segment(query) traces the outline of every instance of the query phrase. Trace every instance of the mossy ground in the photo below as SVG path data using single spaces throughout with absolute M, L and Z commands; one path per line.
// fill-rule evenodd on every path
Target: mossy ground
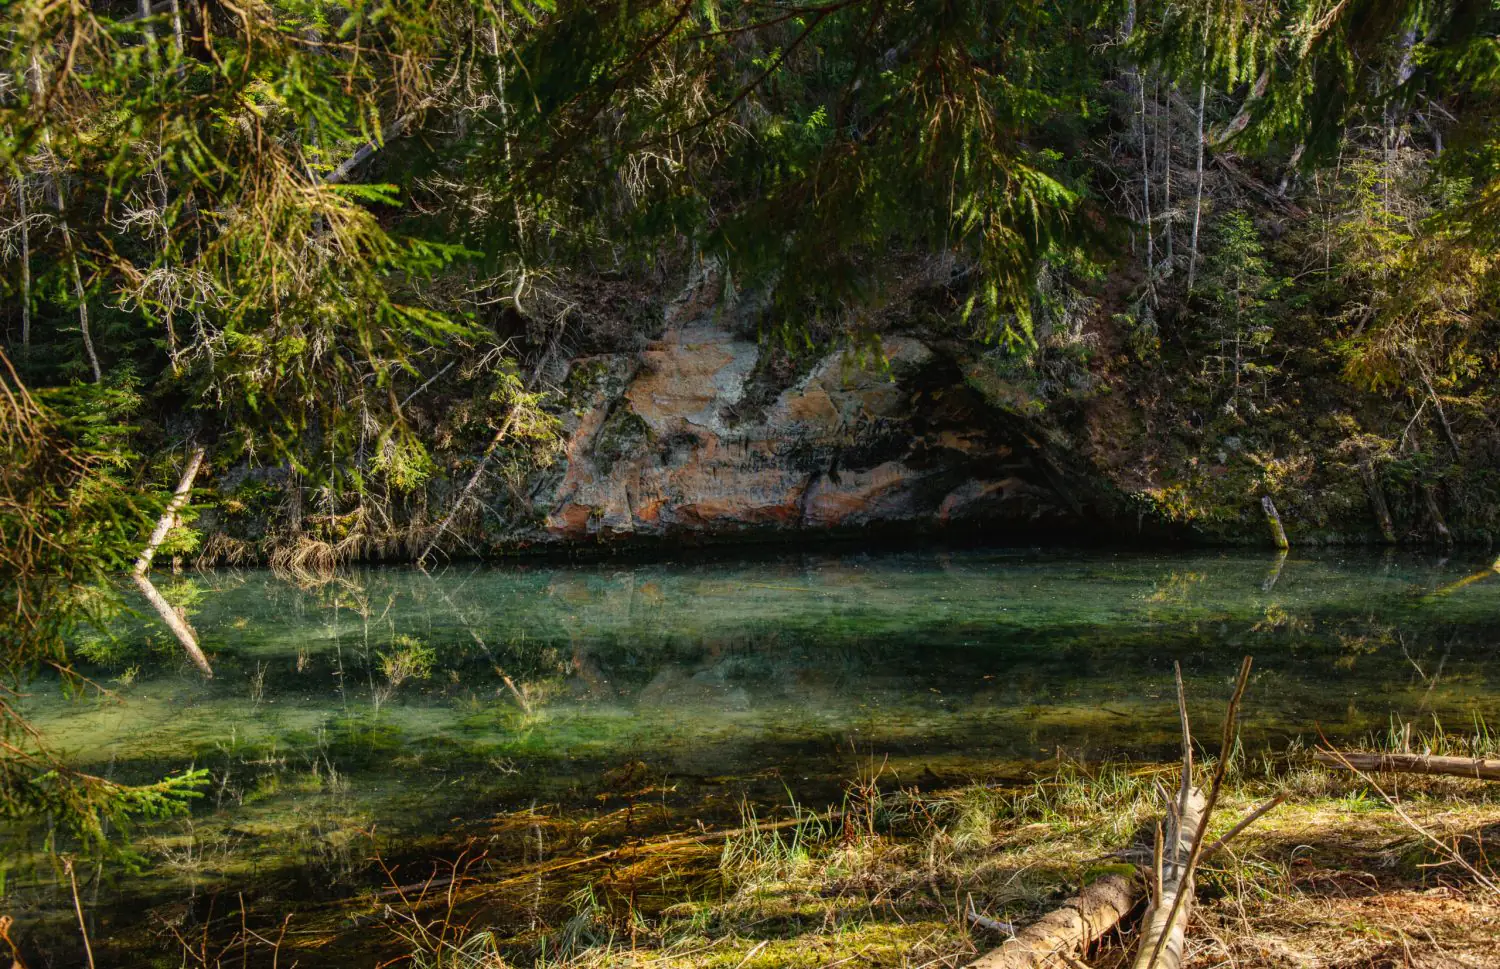
M 484 931 L 463 898 L 494 896 L 481 877 L 434 917 L 426 900 L 384 919 L 420 966 L 645 967 L 660 969 L 773 969 L 821 966 L 960 966 L 1005 937 L 970 923 L 969 910 L 1023 926 L 1105 871 L 1121 868 L 1121 850 L 1148 843 L 1176 773 L 1173 765 L 1068 764 L 1025 785 L 964 787 L 939 791 L 881 790 L 878 767 L 852 786 L 842 813 L 773 829 L 751 817 L 736 835 L 682 845 L 680 835 L 657 853 L 644 841 L 634 862 L 578 876 L 567 904 L 552 918 L 536 907 L 534 927 L 517 933 Z M 1192 966 L 1500 966 L 1500 900 L 1484 847 L 1500 836 L 1500 789 L 1450 778 L 1368 779 L 1337 774 L 1294 758 L 1234 764 L 1209 835 L 1214 839 L 1275 792 L 1288 799 L 1201 868 L 1186 963 Z M 1088 967 L 1125 965 L 1135 933 L 1127 925 L 1084 956 Z M 693 898 L 662 906 L 674 890 Z

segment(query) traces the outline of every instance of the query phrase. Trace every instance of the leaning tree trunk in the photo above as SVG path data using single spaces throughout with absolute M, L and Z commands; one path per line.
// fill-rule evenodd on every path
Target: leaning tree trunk
M 1436 532 L 1445 544 L 1450 547 L 1455 543 L 1452 534 L 1445 522 L 1435 496 L 1433 488 L 1430 484 L 1423 484 L 1422 490 L 1425 501 Z
M 1263 495 L 1261 501 L 1263 512 L 1268 524 L 1275 547 L 1280 550 L 1285 551 L 1289 549 L 1289 543 L 1281 519 L 1271 495 Z
M 168 603 L 150 580 L 149 573 L 156 552 L 176 522 L 190 495 L 193 484 L 205 454 L 204 448 L 199 447 L 192 454 L 177 487 L 135 564 L 132 574 L 133 581 L 180 643 L 190 658 L 205 676 L 212 677 L 213 672 L 206 656 L 201 650 L 194 632 L 182 614 Z

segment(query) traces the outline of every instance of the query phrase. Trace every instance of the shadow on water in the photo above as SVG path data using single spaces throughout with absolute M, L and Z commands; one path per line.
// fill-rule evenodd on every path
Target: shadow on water
M 647 835 L 738 825 L 746 807 L 768 818 L 794 801 L 815 811 L 839 803 L 849 779 L 879 761 L 888 783 L 929 787 L 1018 776 L 1053 757 L 1171 759 L 1177 746 L 1170 666 L 1179 660 L 1192 684 L 1200 731 L 1214 724 L 1242 654 L 1257 657 L 1243 737 L 1249 750 L 1280 749 L 1297 736 L 1361 737 L 1403 718 L 1469 725 L 1493 705 L 1499 668 L 1489 659 L 1500 628 L 1500 575 L 1486 580 L 1487 561 L 1437 562 L 1417 556 L 967 551 L 656 565 L 356 571 L 314 588 L 297 588 L 261 571 L 196 574 L 163 583 L 163 593 L 190 613 L 218 674 L 206 682 L 180 660 L 170 639 L 143 622 L 75 643 L 89 675 L 113 690 L 114 697 L 74 702 L 39 687 L 27 711 L 73 763 L 121 780 L 148 780 L 193 764 L 212 770 L 212 783 L 191 816 L 158 824 L 139 834 L 140 873 L 101 873 L 85 887 L 96 948 L 108 962 L 179 964 L 185 949 L 246 927 L 282 940 L 300 966 L 341 965 L 393 955 L 391 933 L 366 929 L 393 882 L 422 883 L 438 858 L 494 885 L 483 917 L 520 927 L 583 886 L 610 887 L 636 862 L 609 851 Z M 44 879 L 14 878 L 8 890 L 36 965 L 71 964 L 70 899 Z M 712 887 L 716 850 L 684 844 L 674 860 L 672 885 L 629 892 L 643 910 Z

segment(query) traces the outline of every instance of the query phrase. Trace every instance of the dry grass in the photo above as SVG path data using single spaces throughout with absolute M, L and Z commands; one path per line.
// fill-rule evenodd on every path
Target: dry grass
M 1172 765 L 1062 765 L 1042 779 L 1009 787 L 977 786 L 934 792 L 881 789 L 878 776 L 854 784 L 842 812 L 769 828 L 749 814 L 734 836 L 684 845 L 681 835 L 604 872 L 574 870 L 576 891 L 555 917 L 538 911 L 534 931 L 474 930 L 485 922 L 471 910 L 464 916 L 471 929 L 439 951 L 417 951 L 417 965 L 497 969 L 502 966 L 764 969 L 809 966 L 958 966 L 1003 940 L 964 917 L 969 906 L 993 918 L 1025 924 L 1099 872 L 1119 870 L 1121 849 L 1149 842 L 1162 800 L 1177 780 Z M 1234 763 L 1209 837 L 1217 837 L 1275 790 L 1290 798 L 1203 867 L 1190 930 L 1189 965 L 1199 967 L 1500 966 L 1500 900 L 1407 818 L 1486 874 L 1485 844 L 1500 838 L 1500 793 L 1463 779 L 1422 777 L 1385 789 L 1402 804 L 1399 813 L 1364 780 L 1319 768 L 1295 751 L 1291 757 Z M 665 907 L 633 904 L 637 892 L 666 890 L 674 867 L 699 873 L 674 889 L 690 897 Z M 1087 955 L 1089 965 L 1101 969 L 1124 964 L 1134 933 L 1126 931 Z M 1448 749 L 1483 746 L 1447 738 Z

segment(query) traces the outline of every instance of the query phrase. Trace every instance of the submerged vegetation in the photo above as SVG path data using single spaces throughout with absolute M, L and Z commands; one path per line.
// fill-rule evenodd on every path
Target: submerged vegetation
M 1424 556 L 1260 555 L 1100 556 L 1015 552 L 921 553 L 724 563 L 494 569 L 440 575 L 370 568 L 302 589 L 262 571 L 195 573 L 161 585 L 211 647 L 215 677 L 204 679 L 150 616 L 123 617 L 79 649 L 81 673 L 111 692 L 69 701 L 42 681 L 20 709 L 76 768 L 135 784 L 191 764 L 206 773 L 189 813 L 136 828 L 128 844 L 134 868 L 78 863 L 89 935 L 101 964 L 181 963 L 184 941 L 212 965 L 270 965 L 278 937 L 282 965 L 372 965 L 412 953 L 499 952 L 509 965 L 670 957 L 731 966 L 763 941 L 759 965 L 844 958 L 865 947 L 890 964 L 956 961 L 1003 938 L 966 921 L 968 893 L 980 915 L 1024 925 L 1097 867 L 1112 870 L 1161 806 L 1156 784 L 1171 787 L 1179 732 L 1170 663 L 1182 661 L 1195 723 L 1215 735 L 1238 654 L 1260 656 L 1240 722 L 1242 741 L 1213 833 L 1283 787 L 1293 796 L 1235 844 L 1249 852 L 1263 833 L 1282 831 L 1281 861 L 1296 866 L 1297 844 L 1325 844 L 1329 869 L 1366 865 L 1401 822 L 1372 789 L 1313 764 L 1305 745 L 1321 730 L 1338 745 L 1487 754 L 1497 576 L 1472 582 L 1473 561 L 1435 565 Z M 8 857 L 4 898 L 28 963 L 81 951 L 69 885 L 33 850 Z M 1492 799 L 1473 781 L 1405 780 L 1384 788 L 1424 822 L 1478 820 Z M 1305 809 L 1330 826 L 1326 842 L 1289 823 Z M 1369 813 L 1384 819 L 1368 843 L 1345 835 Z M 1202 912 L 1217 904 L 1216 863 L 1203 875 Z M 1404 867 L 1389 885 L 1434 886 Z
M 834 808 L 816 812 L 794 802 L 765 817 L 750 809 L 689 833 L 666 832 L 646 804 L 585 818 L 541 808 L 494 819 L 484 835 L 447 848 L 441 861 L 381 862 L 384 883 L 329 910 L 303 911 L 281 924 L 230 900 L 213 941 L 177 934 L 187 959 L 230 966 L 245 955 L 311 962 L 353 922 L 375 943 L 367 951 L 419 967 L 740 967 L 962 965 L 1096 879 L 1147 868 L 1152 828 L 1161 819 L 1161 787 L 1176 784 L 1171 765 L 1061 760 L 1025 776 L 952 787 L 899 783 L 878 760 L 869 761 Z M 1387 785 L 1317 767 L 1295 746 L 1273 755 L 1235 754 L 1210 839 L 1227 834 L 1232 823 L 1274 794 L 1285 800 L 1201 867 L 1186 964 L 1379 966 L 1460 960 L 1461 964 L 1490 965 L 1494 918 L 1500 913 L 1488 848 L 1500 815 L 1492 790 L 1473 780 L 1415 777 L 1394 796 Z M 1495 754 L 1492 738 L 1400 729 L 1376 742 L 1399 750 L 1427 742 L 1469 754 Z M 1128 940 L 1110 935 L 1083 955 L 1091 966 L 1127 965 Z M 1200 766 L 1204 783 L 1215 764 Z

